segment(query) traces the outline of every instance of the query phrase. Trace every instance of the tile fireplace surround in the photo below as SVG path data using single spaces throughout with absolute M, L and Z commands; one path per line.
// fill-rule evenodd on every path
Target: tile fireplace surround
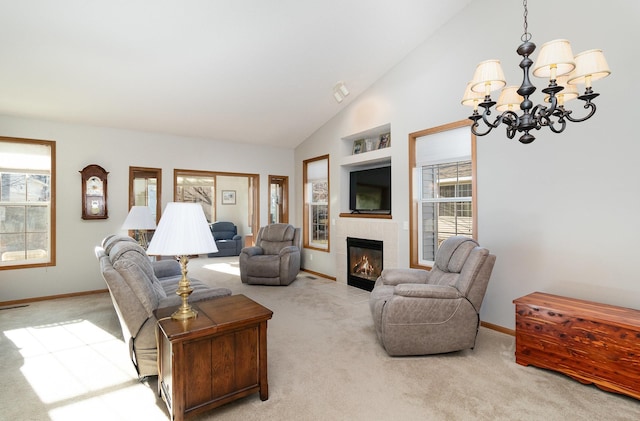
M 347 284 L 347 250 L 346 237 L 352 237 L 373 240 L 383 241 L 383 268 L 398 267 L 398 224 L 394 221 L 382 219 L 338 218 L 336 222 L 336 243 L 335 247 L 336 269 L 336 281 Z M 332 241 L 332 249 L 334 246 Z

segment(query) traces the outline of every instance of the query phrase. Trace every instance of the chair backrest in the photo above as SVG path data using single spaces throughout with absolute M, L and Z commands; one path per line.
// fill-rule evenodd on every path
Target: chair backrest
M 234 236 L 237 235 L 237 226 L 231 222 L 220 221 L 210 224 L 210 228 L 215 240 L 228 240 L 233 239 Z
M 289 246 L 301 247 L 301 242 L 300 229 L 288 224 L 280 223 L 278 224 L 271 224 L 260 228 L 256 241 L 256 246 L 260 247 L 264 250 L 264 254 L 278 254 L 282 248 Z
M 430 274 L 428 283 L 453 286 L 470 300 L 478 310 L 481 304 L 495 260 L 495 256 L 489 254 L 489 250 L 480 246 L 476 241 L 471 238 L 463 236 L 454 236 L 445 240 L 440 246 L 436 254 L 435 264 Z

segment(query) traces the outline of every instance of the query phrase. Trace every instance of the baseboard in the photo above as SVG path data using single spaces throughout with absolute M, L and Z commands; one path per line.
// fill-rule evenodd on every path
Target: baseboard
M 481 321 L 481 326 L 493 330 L 513 336 L 515 336 L 515 331 L 504 327 L 487 322 Z
M 100 290 L 97 290 L 80 292 L 48 296 L 30 298 L 26 299 L 7 301 L 0 301 L 0 307 L 12 306 L 26 304 L 34 302 L 44 301 L 63 298 L 67 298 L 81 296 L 103 293 L 108 292 L 108 289 L 104 289 Z
M 303 268 L 302 268 L 299 270 L 318 276 L 327 279 L 335 281 L 337 280 L 336 277 L 334 277 L 321 273 L 310 270 Z

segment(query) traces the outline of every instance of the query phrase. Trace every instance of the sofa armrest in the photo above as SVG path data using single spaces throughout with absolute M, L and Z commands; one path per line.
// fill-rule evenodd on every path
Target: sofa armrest
M 294 253 L 298 253 L 301 251 L 295 246 L 285 246 L 287 247 L 283 247 L 279 252 L 279 256 L 281 257 L 284 256 L 288 254 Z
M 238 241 L 242 239 L 242 236 L 238 234 L 237 234 L 233 236 L 232 239 L 233 240 L 234 240 Z
M 393 268 L 391 269 L 384 269 L 381 274 L 382 283 L 385 285 L 395 285 L 407 283 L 408 284 L 426 284 L 428 277 L 428 271 L 422 269 L 408 268 Z
M 159 279 L 181 275 L 181 268 L 180 264 L 177 260 L 173 259 L 169 260 L 162 260 L 151 262 L 155 276 Z
M 265 253 L 264 252 L 262 248 L 257 246 L 249 246 L 251 247 L 246 247 L 241 250 L 241 253 L 247 254 L 249 257 L 257 255 L 261 255 Z
M 456 299 L 462 297 L 461 293 L 454 287 L 442 285 L 424 284 L 406 284 L 405 283 L 394 286 L 394 295 L 406 297 L 423 298 L 450 299 Z

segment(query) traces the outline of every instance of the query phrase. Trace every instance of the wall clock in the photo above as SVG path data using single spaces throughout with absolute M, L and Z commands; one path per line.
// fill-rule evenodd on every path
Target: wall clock
M 95 219 L 108 219 L 107 196 L 107 178 L 108 172 L 98 165 L 93 164 L 87 166 L 80 171 L 82 179 L 82 219 L 88 220 Z

